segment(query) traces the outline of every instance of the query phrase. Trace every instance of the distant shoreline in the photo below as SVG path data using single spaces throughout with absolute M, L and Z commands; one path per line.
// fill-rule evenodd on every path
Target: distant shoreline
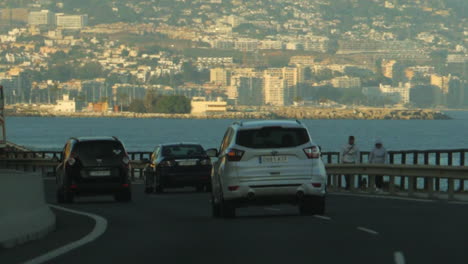
M 115 113 L 111 112 L 105 113 L 83 112 L 70 113 L 52 112 L 7 112 L 5 116 L 16 117 L 54 117 L 77 118 L 142 118 L 165 119 L 306 119 L 353 120 L 444 120 L 453 119 L 449 116 L 441 111 L 459 111 L 457 110 L 446 110 L 416 109 L 410 109 L 364 108 L 349 109 L 333 108 L 325 108 L 327 109 L 301 107 L 303 108 L 283 107 L 267 112 L 268 111 L 259 112 L 233 112 L 215 113 L 208 115 L 176 114 L 142 113 L 121 112 Z

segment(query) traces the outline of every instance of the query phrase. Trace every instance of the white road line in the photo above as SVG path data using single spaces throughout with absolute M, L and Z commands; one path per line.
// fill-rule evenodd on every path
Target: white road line
M 373 230 L 363 227 L 357 227 L 358 230 L 374 235 L 378 235 L 379 233 Z
M 107 227 L 107 220 L 100 216 L 93 214 L 74 210 L 62 207 L 48 204 L 51 207 L 60 210 L 72 213 L 89 217 L 95 220 L 95 225 L 93 230 L 88 234 L 82 238 L 78 240 L 56 249 L 46 253 L 46 254 L 40 256 L 25 262 L 25 264 L 37 264 L 44 263 L 50 260 L 82 246 L 95 240 L 99 237 L 106 231 Z
M 387 196 L 382 196 L 367 194 L 360 194 L 342 193 L 329 193 L 329 195 L 342 196 L 349 196 L 367 198 L 376 198 L 385 199 L 400 200 L 409 201 L 420 202 L 431 203 L 436 201 L 434 200 L 423 199 L 407 198 L 403 197 Z
M 405 264 L 405 259 L 403 253 L 399 251 L 398 251 L 394 253 L 394 258 L 395 264 Z
M 314 217 L 319 219 L 326 220 L 331 220 L 331 218 L 327 216 L 315 215 L 314 216 Z
M 267 210 L 272 211 L 281 211 L 281 209 L 270 207 L 266 207 L 263 209 Z

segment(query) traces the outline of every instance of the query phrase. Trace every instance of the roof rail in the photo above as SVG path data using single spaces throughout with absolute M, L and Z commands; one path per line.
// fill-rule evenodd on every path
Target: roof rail
M 297 122 L 295 123 L 301 124 L 302 126 L 302 124 L 298 119 L 294 120 Z
M 116 136 L 112 136 L 113 139 L 117 141 L 119 141 L 119 140 Z

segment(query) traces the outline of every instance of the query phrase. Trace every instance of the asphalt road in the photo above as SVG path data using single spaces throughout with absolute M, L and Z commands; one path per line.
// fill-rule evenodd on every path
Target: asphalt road
M 106 232 L 96 240 L 50 261 L 49 263 L 79 264 L 88 263 L 276 263 L 456 263 L 468 263 L 468 205 L 443 202 L 427 202 L 335 195 L 328 195 L 326 217 L 299 216 L 297 208 L 286 205 L 240 209 L 236 219 L 212 219 L 208 194 L 195 192 L 189 188 L 159 195 L 144 195 L 142 185 L 132 185 L 134 198 L 132 203 L 115 203 L 112 199 L 105 197 L 78 199 L 77 203 L 66 207 L 99 215 L 107 219 L 108 225 Z M 73 217 L 58 211 L 59 228 L 55 231 L 62 235 L 53 234 L 40 241 L 32 242 L 14 249 L 0 251 L 0 264 L 19 263 L 18 254 L 24 258 L 37 254 L 39 244 L 44 251 L 63 242 L 63 234 L 70 234 L 70 242 L 89 228 L 89 220 L 82 216 Z M 55 203 L 54 182 L 46 182 L 46 194 L 50 203 Z

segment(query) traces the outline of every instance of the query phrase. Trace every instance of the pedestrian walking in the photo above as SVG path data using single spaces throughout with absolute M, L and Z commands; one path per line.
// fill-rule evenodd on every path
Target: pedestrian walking
M 375 141 L 375 145 L 369 156 L 369 163 L 374 164 L 386 164 L 387 162 L 387 151 L 383 145 L 383 141 L 379 139 Z M 383 187 L 383 175 L 376 175 L 375 178 L 375 186 L 377 189 L 377 191 L 381 191 Z
M 340 153 L 340 162 L 343 164 L 355 164 L 360 163 L 360 151 L 356 144 L 355 145 L 355 140 L 354 136 L 349 136 L 347 144 L 343 146 L 343 147 Z M 344 175 L 346 189 L 349 189 L 351 184 L 353 184 L 351 181 L 351 175 Z

